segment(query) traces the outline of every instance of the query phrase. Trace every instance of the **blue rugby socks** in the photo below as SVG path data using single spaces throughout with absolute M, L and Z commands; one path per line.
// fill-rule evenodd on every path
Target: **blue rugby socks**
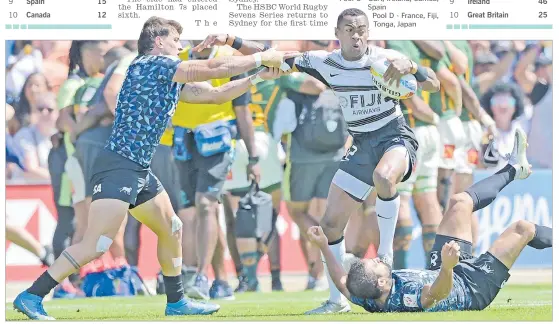
M 59 284 L 56 280 L 54 280 L 50 274 L 46 270 L 32 285 L 27 291 L 28 293 L 42 297 L 44 297 L 54 288 Z
M 163 279 L 165 288 L 165 292 L 167 296 L 167 303 L 175 303 L 182 299 L 184 295 L 184 290 L 182 282 L 182 277 L 180 274 L 177 276 L 173 276 L 171 277 L 163 275 Z

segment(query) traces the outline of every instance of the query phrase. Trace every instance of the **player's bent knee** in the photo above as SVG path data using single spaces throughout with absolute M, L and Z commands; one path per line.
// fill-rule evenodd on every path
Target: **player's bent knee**
M 512 226 L 516 233 L 529 238 L 533 238 L 535 235 L 536 228 L 535 228 L 534 224 L 529 222 L 525 220 L 520 220 L 515 222 Z
M 329 240 L 335 240 L 342 236 L 343 235 L 343 231 L 345 227 L 345 224 L 338 220 L 340 217 L 335 218 L 333 217 L 324 217 L 320 222 L 320 226 L 321 226 L 326 236 Z
M 177 215 L 173 215 L 171 219 L 171 231 L 173 235 L 180 234 L 182 231 L 183 224 L 181 220 Z
M 468 208 L 472 209 L 473 207 L 473 202 L 471 198 L 468 194 L 463 192 L 464 193 L 460 193 L 452 195 L 451 200 L 450 198 L 449 210 L 458 208 L 462 208 L 466 209 Z
M 374 184 L 379 192 L 381 188 L 383 189 L 391 191 L 396 188 L 396 180 L 397 176 L 394 169 L 389 166 L 383 166 L 374 170 L 373 174 L 373 178 Z

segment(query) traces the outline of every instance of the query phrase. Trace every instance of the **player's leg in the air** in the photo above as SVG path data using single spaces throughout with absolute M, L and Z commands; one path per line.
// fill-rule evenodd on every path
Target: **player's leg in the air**
M 480 151 L 482 139 L 482 131 L 480 123 L 476 120 L 462 121 L 462 123 L 466 137 L 466 146 L 458 151 L 456 170 L 454 178 L 454 190 L 456 194 L 464 191 L 473 184 L 473 171 L 477 166 L 479 162 Z M 472 242 L 475 250 L 479 229 L 479 222 L 476 215 L 472 214 Z
M 463 247 L 461 243 L 461 254 L 472 254 L 471 213 L 489 205 L 503 188 L 515 179 L 524 179 L 528 177 L 530 173 L 530 166 L 526 158 L 526 137 L 522 130 L 517 130 L 515 137 L 515 142 L 509 163 L 502 169 L 493 175 L 473 185 L 464 192 L 455 194 L 451 198 L 451 202 L 438 228 L 436 241 L 433 249 L 442 244 L 445 245 L 443 241 L 449 238 L 454 238 L 465 244 Z M 439 262 L 441 258 L 431 253 L 431 265 L 433 265 L 433 259 Z
M 510 225 L 491 246 L 488 251 L 476 258 L 468 257 L 468 249 L 471 249 L 471 213 L 488 206 L 503 188 L 514 180 L 526 179 L 531 174 L 531 167 L 526 158 L 526 136 L 522 130 L 518 129 L 515 134 L 515 143 L 510 157 L 509 164 L 493 175 L 475 184 L 462 193 L 453 195 L 449 209 L 439 227 L 438 234 L 431 260 L 433 266 L 440 261 L 440 252 L 435 251 L 436 247 L 449 240 L 455 240 L 461 245 L 461 258 L 470 259 L 455 268 L 455 272 L 467 279 L 467 285 L 471 286 L 478 292 L 474 296 L 473 309 L 484 309 L 493 301 L 510 276 L 508 272 L 522 251 L 527 245 L 539 249 L 552 248 L 552 229 L 548 227 L 537 225 L 527 221 L 521 220 Z

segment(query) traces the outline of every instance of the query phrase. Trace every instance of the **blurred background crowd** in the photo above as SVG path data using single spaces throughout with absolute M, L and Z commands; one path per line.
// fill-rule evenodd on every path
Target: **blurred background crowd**
M 57 133 L 55 120 L 59 117 L 56 97 L 61 86 L 69 77 L 70 49 L 73 41 L 6 41 L 6 127 L 9 140 L 23 152 L 23 163 L 27 166 L 25 171 L 8 163 L 6 171 L 7 179 L 20 182 L 33 181 L 50 181 L 47 169 L 49 149 L 53 146 L 49 138 Z M 513 136 L 515 127 L 521 127 L 529 134 L 531 130 L 546 132 L 550 136 L 542 136 L 541 141 L 530 143 L 538 146 L 538 150 L 533 150 L 531 161 L 538 167 L 551 168 L 551 111 L 552 51 L 551 42 L 533 41 L 469 41 L 475 57 L 475 65 L 474 74 L 482 80 L 478 95 L 484 109 L 493 116 L 503 137 L 503 142 L 513 143 L 504 138 Z M 499 109 L 491 106 L 491 95 L 495 94 L 504 83 L 518 100 L 512 109 Z M 111 48 L 121 46 L 134 50 L 136 45 L 134 41 L 107 41 L 105 51 Z M 278 41 L 278 49 L 300 49 L 300 41 Z M 374 41 L 383 47 L 385 41 Z M 100 58 L 88 57 L 85 60 L 94 60 Z M 336 42 L 332 42 L 331 48 L 336 48 Z
M 75 100 L 76 92 L 69 91 L 67 86 L 75 75 L 93 78 L 103 74 L 108 64 L 107 55 L 119 56 L 118 51 L 123 48 L 132 53 L 137 49 L 136 41 L 108 41 L 82 48 L 82 41 L 6 41 L 6 138 L 7 154 L 6 175 L 7 184 L 30 184 L 58 182 L 52 186 L 61 187 L 60 179 L 50 179 L 54 168 L 64 169 L 65 161 L 58 159 L 50 153 L 52 149 L 62 146 L 67 139 L 63 135 L 62 110 L 70 104 L 76 112 L 82 109 L 79 105 L 88 101 L 86 94 L 79 94 L 81 100 Z M 482 107 L 494 119 L 496 129 L 495 140 L 500 152 L 508 152 L 512 149 L 515 129 L 521 127 L 528 134 L 530 145 L 529 159 L 535 168 L 552 169 L 552 41 L 468 41 L 474 57 L 473 80 L 474 88 Z M 60 188 L 55 190 L 58 206 L 67 207 L 58 210 L 58 219 L 72 223 L 71 203 L 61 203 Z M 306 41 L 270 41 L 280 50 L 304 50 Z M 35 243 L 33 248 L 46 265 L 52 251 Z M 338 47 L 337 41 L 328 42 L 328 48 L 332 50 Z M 386 47 L 387 41 L 370 41 L 375 45 Z

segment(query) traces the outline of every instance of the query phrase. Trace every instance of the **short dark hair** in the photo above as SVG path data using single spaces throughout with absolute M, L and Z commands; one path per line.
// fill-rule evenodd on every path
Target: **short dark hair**
M 355 8 L 350 8 L 342 11 L 339 15 L 337 21 L 337 27 L 339 27 L 339 25 L 342 19 L 346 16 L 354 16 L 352 17 L 360 16 L 364 16 L 368 18 L 365 12 L 359 9 Z
M 171 28 L 177 31 L 179 35 L 182 34 L 182 27 L 179 22 L 173 20 L 169 20 L 154 16 L 148 19 L 144 24 L 138 41 L 138 53 L 141 55 L 147 54 L 149 52 L 153 49 L 155 38 L 159 36 L 168 36 L 171 31 Z
M 382 292 L 378 286 L 378 277 L 373 271 L 369 271 L 365 268 L 365 264 L 363 260 L 357 260 L 352 264 L 347 276 L 346 286 L 350 294 L 358 298 L 369 299 L 376 299 L 381 297 Z

